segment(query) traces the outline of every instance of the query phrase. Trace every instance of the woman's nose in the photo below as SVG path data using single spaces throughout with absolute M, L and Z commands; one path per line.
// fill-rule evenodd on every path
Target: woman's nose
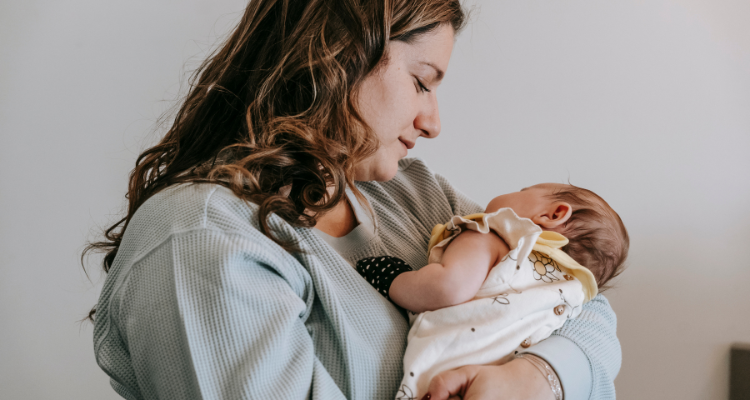
M 433 99 L 430 105 L 417 115 L 414 121 L 414 128 L 423 132 L 419 136 L 433 139 L 439 135 L 441 128 L 437 99 Z

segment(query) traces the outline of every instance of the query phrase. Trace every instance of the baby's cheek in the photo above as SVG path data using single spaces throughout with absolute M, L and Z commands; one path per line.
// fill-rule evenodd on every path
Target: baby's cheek
M 500 196 L 491 200 L 487 206 L 485 210 L 485 213 L 491 213 L 496 211 L 501 208 L 503 208 L 502 205 L 502 201 L 501 196 Z

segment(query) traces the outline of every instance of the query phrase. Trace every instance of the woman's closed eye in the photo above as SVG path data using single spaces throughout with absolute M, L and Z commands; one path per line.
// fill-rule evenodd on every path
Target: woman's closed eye
M 427 92 L 431 92 L 431 90 L 426 87 L 419 78 L 415 77 L 417 83 L 417 87 L 418 91 L 423 93 Z

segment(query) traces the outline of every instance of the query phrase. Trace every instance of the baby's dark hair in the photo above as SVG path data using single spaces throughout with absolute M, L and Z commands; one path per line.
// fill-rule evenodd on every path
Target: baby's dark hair
M 555 230 L 568 238 L 569 243 L 561 249 L 579 263 L 591 270 L 595 277 L 600 291 L 606 290 L 609 281 L 623 272 L 629 248 L 629 236 L 625 227 L 619 216 L 600 196 L 589 190 L 571 185 L 567 185 L 565 189 L 559 190 L 549 196 L 555 201 L 563 201 L 569 203 L 573 210 L 571 217 L 564 225 Z

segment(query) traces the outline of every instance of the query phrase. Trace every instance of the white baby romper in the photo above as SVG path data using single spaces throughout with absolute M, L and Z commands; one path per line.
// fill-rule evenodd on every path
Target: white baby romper
M 575 317 L 580 313 L 581 305 L 595 296 L 597 289 L 593 274 L 559 249 L 568 243 L 565 237 L 554 232 L 545 232 L 530 220 L 518 217 L 512 209 L 504 208 L 492 213 L 471 215 L 466 217 L 454 216 L 447 224 L 435 226 L 429 250 L 429 263 L 439 263 L 447 244 L 463 230 L 473 230 L 488 234 L 493 231 L 503 239 L 511 250 L 498 264 L 492 268 L 476 296 L 470 301 L 459 305 L 417 314 L 409 313 L 411 325 L 404 360 L 404 377 L 396 397 L 397 400 L 419 399 L 426 394 L 431 379 L 441 372 L 471 364 L 501 364 L 510 360 L 519 346 L 526 348 L 546 338 L 569 318 Z

